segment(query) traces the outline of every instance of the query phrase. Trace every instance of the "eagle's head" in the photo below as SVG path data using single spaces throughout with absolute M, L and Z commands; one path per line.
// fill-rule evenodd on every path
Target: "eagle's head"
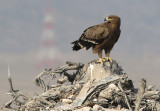
M 106 22 L 106 21 L 109 22 L 120 23 L 120 17 L 119 17 L 115 15 L 111 15 L 107 17 L 103 20 Z

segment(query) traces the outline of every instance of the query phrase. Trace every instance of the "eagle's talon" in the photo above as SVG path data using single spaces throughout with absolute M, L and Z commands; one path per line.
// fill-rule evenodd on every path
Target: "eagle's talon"
M 108 57 L 106 57 L 106 60 L 111 62 L 112 64 L 112 59 Z
M 98 58 L 100 59 L 96 62 L 101 63 L 102 63 L 107 60 L 104 59 L 102 58 Z

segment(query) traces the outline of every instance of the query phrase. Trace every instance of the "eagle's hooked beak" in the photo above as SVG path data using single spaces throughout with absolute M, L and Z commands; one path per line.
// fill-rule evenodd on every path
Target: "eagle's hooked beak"
M 108 21 L 108 17 L 107 16 L 104 20 L 104 22 Z

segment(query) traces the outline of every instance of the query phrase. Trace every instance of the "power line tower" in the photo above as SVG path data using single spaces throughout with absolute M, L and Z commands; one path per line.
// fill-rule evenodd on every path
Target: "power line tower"
M 38 55 L 38 67 L 41 68 L 54 68 L 57 61 L 56 58 L 56 53 L 57 49 L 55 45 L 54 24 L 53 26 L 54 20 L 54 18 L 53 17 L 51 8 L 49 7 L 49 3 L 48 1 L 47 11 L 46 9 L 44 20 L 44 28 L 41 39 L 40 48 Z

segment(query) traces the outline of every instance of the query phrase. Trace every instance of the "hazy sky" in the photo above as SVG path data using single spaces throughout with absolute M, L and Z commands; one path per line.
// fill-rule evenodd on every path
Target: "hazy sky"
M 159 81 L 160 73 L 159 69 L 160 65 L 160 21 L 159 23 L 160 17 L 160 6 L 159 8 L 160 1 L 142 0 L 141 1 L 137 0 L 132 1 L 126 0 L 116 1 L 118 0 L 81 0 L 77 1 L 73 0 L 68 1 L 66 0 L 51 0 L 50 6 L 51 6 L 53 10 L 54 22 L 54 27 L 56 47 L 59 52 L 57 56 L 62 65 L 68 60 L 76 62 L 86 62 L 98 58 L 97 54 L 93 56 L 91 50 L 87 51 L 82 50 L 78 52 L 73 52 L 71 49 L 72 45 L 70 43 L 78 38 L 84 30 L 90 26 L 102 23 L 105 17 L 111 14 L 114 14 L 120 16 L 122 21 L 121 26 L 121 34 L 120 38 L 118 42 L 114 47 L 111 53 L 111 58 L 115 59 L 122 67 L 127 74 L 134 80 L 138 83 L 142 77 L 147 79 L 148 84 L 156 85 L 156 89 L 160 87 Z M 44 14 L 46 6 L 46 0 L 1 0 L 0 3 L 0 76 L 1 74 L 0 83 L 0 105 L 8 100 L 6 94 L 4 97 L 4 93 L 8 91 L 9 87 L 7 79 L 7 68 L 9 64 L 11 68 L 11 76 L 12 76 L 15 88 L 30 93 L 35 92 L 39 89 L 34 86 L 33 80 L 36 75 L 41 72 L 41 70 L 37 70 L 35 65 L 36 65 L 37 50 L 39 49 L 40 45 L 41 37 L 43 30 L 43 25 Z

